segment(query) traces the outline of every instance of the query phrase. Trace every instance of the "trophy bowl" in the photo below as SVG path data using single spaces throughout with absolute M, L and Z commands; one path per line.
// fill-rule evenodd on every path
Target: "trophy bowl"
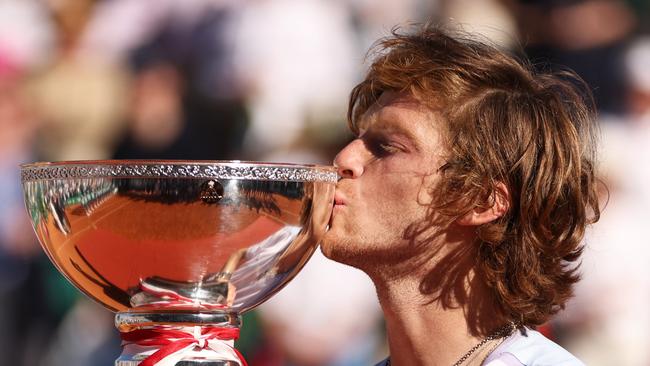
M 116 313 L 115 323 L 122 336 L 123 352 L 115 362 L 116 366 L 165 366 L 170 365 L 233 366 L 247 363 L 233 346 L 241 325 L 241 314 L 265 301 L 290 281 L 311 256 L 327 226 L 331 212 L 337 175 L 335 168 L 324 166 L 225 161 L 111 161 L 107 160 L 25 164 L 21 166 L 21 176 L 27 210 L 41 245 L 58 270 L 83 293 Z

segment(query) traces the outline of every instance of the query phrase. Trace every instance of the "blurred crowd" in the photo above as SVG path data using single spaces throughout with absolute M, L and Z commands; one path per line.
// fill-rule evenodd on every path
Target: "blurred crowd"
M 546 333 L 590 365 L 650 365 L 650 244 L 644 229 L 650 221 L 650 79 L 650 2 L 641 0 L 65 0 L 0 0 L 0 364 L 22 366 L 111 365 L 121 350 L 111 314 L 80 295 L 52 267 L 35 240 L 23 206 L 18 165 L 25 162 L 90 159 L 233 159 L 316 163 L 330 163 L 336 151 L 350 138 L 345 121 L 348 92 L 362 76 L 368 46 L 396 25 L 423 22 L 449 24 L 481 35 L 499 46 L 528 56 L 534 66 L 543 70 L 574 70 L 588 83 L 596 98 L 602 134 L 600 167 L 609 191 L 603 190 L 603 199 L 608 201 L 601 220 L 587 235 L 581 282 L 566 310 L 544 327 Z M 317 252 L 301 274 L 278 295 L 246 316 L 239 347 L 253 366 L 369 366 L 386 355 L 380 311 L 370 282 L 360 272 L 329 261 Z

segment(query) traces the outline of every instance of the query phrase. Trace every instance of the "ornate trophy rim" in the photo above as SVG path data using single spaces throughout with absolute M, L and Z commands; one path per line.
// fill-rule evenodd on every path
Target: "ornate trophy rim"
M 318 182 L 337 183 L 338 175 L 335 168 L 331 166 L 308 164 L 276 163 L 230 160 L 81 160 L 77 161 L 40 162 L 21 165 L 21 182 L 45 180 L 106 178 L 193 178 L 266 180 Z

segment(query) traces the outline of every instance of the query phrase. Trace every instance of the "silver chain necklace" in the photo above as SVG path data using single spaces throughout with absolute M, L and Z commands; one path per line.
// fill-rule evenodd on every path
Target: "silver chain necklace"
M 511 322 L 492 333 L 475 345 L 458 360 L 451 366 L 459 366 L 462 364 L 475 352 L 488 342 L 492 340 L 500 338 L 504 338 L 510 335 L 517 328 L 516 324 Z M 391 366 L 391 361 L 389 357 L 387 360 L 386 366 Z

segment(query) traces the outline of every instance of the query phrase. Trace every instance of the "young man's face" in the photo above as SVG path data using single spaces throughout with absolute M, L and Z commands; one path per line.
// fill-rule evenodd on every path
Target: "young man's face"
M 376 104 L 365 113 L 359 124 L 359 136 L 338 153 L 334 161 L 342 178 L 337 184 L 335 202 L 329 229 L 322 242 L 322 249 L 325 255 L 335 260 L 359 267 L 378 261 L 392 261 L 408 255 L 411 246 L 404 232 L 410 225 L 424 219 L 428 204 L 431 200 L 430 189 L 441 177 L 436 172 L 443 163 L 440 132 L 441 117 L 409 95 L 394 93 L 384 93 Z

